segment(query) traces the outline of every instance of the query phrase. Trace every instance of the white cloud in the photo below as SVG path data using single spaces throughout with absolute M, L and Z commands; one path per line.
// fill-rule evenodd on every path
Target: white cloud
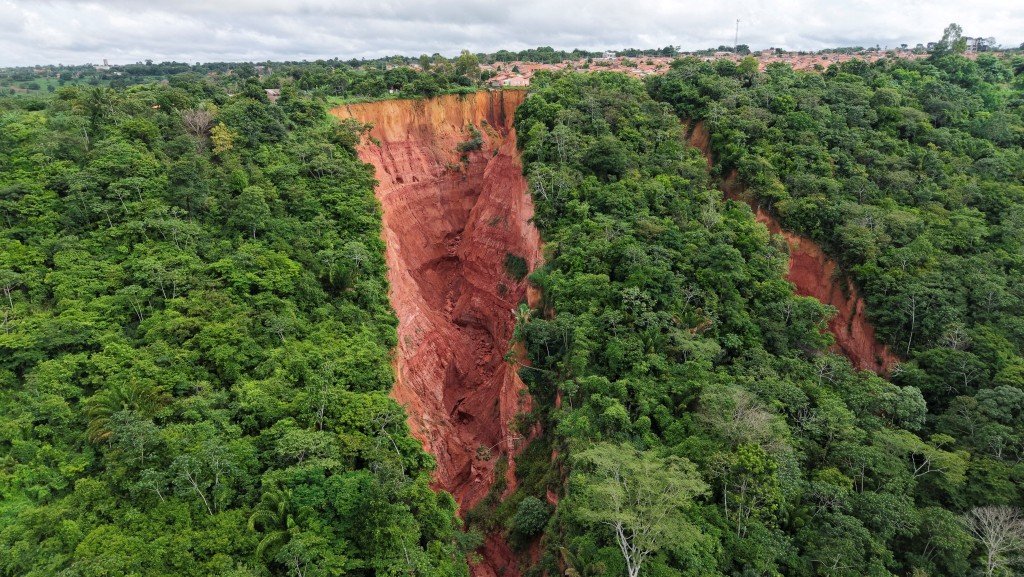
M 641 0 L 521 0 L 515 3 L 474 0 L 195 0 L 155 3 L 150 0 L 0 0 L 0 65 L 101 62 L 128 63 L 148 59 L 159 61 L 287 60 L 374 57 L 396 54 L 440 53 L 453 56 L 464 47 L 474 51 L 515 50 L 540 46 L 599 50 L 630 47 L 647 48 L 675 45 L 691 50 L 733 43 L 736 19 L 740 19 L 739 41 L 756 48 L 814 49 L 852 45 L 892 47 L 938 39 L 945 25 L 957 21 L 968 35 L 994 36 L 1002 44 L 1017 46 L 1024 38 L 1024 14 L 1016 0 L 992 0 L 982 9 L 965 10 L 963 0 L 843 0 L 794 0 L 677 2 Z

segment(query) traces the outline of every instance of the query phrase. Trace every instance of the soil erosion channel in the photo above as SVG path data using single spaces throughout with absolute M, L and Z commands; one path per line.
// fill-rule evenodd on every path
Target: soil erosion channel
M 829 329 L 835 338 L 834 351 L 846 356 L 857 369 L 870 370 L 883 375 L 889 372 L 900 359 L 888 347 L 876 339 L 874 328 L 865 317 L 865 303 L 851 280 L 837 274 L 838 264 L 828 257 L 817 244 L 810 239 L 783 229 L 776 219 L 753 199 L 738 182 L 735 171 L 724 179 L 722 188 L 727 198 L 750 205 L 758 222 L 764 223 L 772 234 L 781 235 L 787 243 L 790 254 L 788 280 L 794 283 L 796 295 L 810 296 L 837 309 L 837 315 L 829 322 Z M 690 137 L 690 144 L 700 149 L 711 166 L 710 136 L 703 122 L 699 120 L 693 127 Z
M 529 399 L 514 367 L 504 361 L 513 329 L 513 310 L 526 295 L 526 281 L 512 276 L 506 263 L 510 255 L 523 259 L 531 271 L 540 260 L 539 232 L 528 222 L 534 212 L 516 147 L 511 115 L 526 96 L 521 90 L 444 96 L 427 100 L 397 100 L 342 106 L 330 111 L 336 116 L 374 124 L 370 136 L 358 149 L 361 160 L 376 166 L 377 196 L 382 205 L 391 301 L 399 319 L 394 398 L 407 407 L 411 430 L 438 460 L 437 485 L 453 494 L 464 513 L 489 492 L 500 455 L 508 456 L 507 481 L 514 486 L 514 454 L 522 444 L 510 427 L 515 414 L 529 409 Z M 484 556 L 506 557 L 507 548 L 497 551 L 490 538 Z M 485 565 L 501 566 L 502 560 L 485 558 Z

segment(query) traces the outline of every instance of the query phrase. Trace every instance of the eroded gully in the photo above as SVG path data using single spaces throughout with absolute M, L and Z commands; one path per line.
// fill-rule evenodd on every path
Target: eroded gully
M 865 317 L 865 303 L 852 281 L 842 274 L 837 274 L 837 263 L 825 255 L 821 248 L 810 239 L 783 229 L 777 220 L 751 197 L 738 182 L 733 172 L 723 180 L 722 189 L 727 198 L 748 204 L 752 209 L 758 222 L 764 223 L 772 234 L 782 235 L 790 251 L 789 270 L 786 278 L 794 284 L 796 294 L 812 297 L 837 309 L 837 314 L 829 323 L 829 330 L 835 338 L 834 351 L 847 357 L 856 369 L 869 370 L 884 376 L 901 360 L 888 347 L 877 340 L 874 328 Z M 711 165 L 710 136 L 702 121 L 698 121 L 691 127 L 689 143 L 700 149 Z
M 534 209 L 522 171 L 512 125 L 513 112 L 526 96 L 522 91 L 505 91 L 443 96 L 427 100 L 396 100 L 337 107 L 331 113 L 374 125 L 369 137 L 358 148 L 360 159 L 376 167 L 377 196 L 382 206 L 391 301 L 399 319 L 396 364 L 397 381 L 392 396 L 407 408 L 411 431 L 437 459 L 436 486 L 453 494 L 464 513 L 478 503 L 492 487 L 500 457 L 507 458 L 507 492 L 515 488 L 515 456 L 526 441 L 510 427 L 516 414 L 530 410 L 530 399 L 513 365 L 504 361 L 513 329 L 513 310 L 527 295 L 527 282 L 510 277 L 504 264 L 509 254 L 523 258 L 532 271 L 540 261 L 540 236 L 530 221 Z M 497 534 L 486 537 L 482 563 L 472 569 L 475 576 L 504 575 L 514 577 L 516 566 L 511 552 Z M 460 153 L 458 144 L 472 140 L 475 130 L 483 142 L 478 150 Z

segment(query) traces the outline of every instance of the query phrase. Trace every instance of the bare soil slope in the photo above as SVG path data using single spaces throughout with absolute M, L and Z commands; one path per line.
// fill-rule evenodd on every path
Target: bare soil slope
M 376 166 L 379 183 L 376 192 L 382 205 L 391 298 L 399 319 L 394 398 L 406 406 L 412 431 L 438 460 L 437 484 L 454 495 L 464 512 L 485 497 L 493 481 L 499 454 L 509 456 L 508 482 L 513 486 L 514 456 L 524 441 L 509 428 L 515 415 L 530 408 L 530 401 L 514 367 L 504 361 L 513 329 L 513 310 L 526 296 L 527 282 L 510 277 L 504 264 L 509 254 L 524 258 L 531 272 L 540 260 L 540 235 L 529 221 L 534 212 L 516 147 L 511 115 L 525 97 L 525 92 L 509 91 L 444 96 L 432 99 L 388 101 L 336 107 L 331 114 L 374 124 L 369 140 L 358 147 L 361 159 Z M 472 139 L 471 124 L 484 140 L 479 150 L 460 153 L 457 145 Z

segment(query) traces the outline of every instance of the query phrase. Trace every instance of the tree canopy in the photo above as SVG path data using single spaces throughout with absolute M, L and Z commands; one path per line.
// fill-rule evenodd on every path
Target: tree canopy
M 362 127 L 330 120 L 322 106 L 287 89 L 273 106 L 252 79 L 235 97 L 204 81 L 185 79 L 123 90 L 65 87 L 41 109 L 22 99 L 0 99 L 0 423 L 0 575 L 468 575 L 464 552 L 456 544 L 455 500 L 429 488 L 433 460 L 409 434 L 403 411 L 387 396 L 393 382 L 389 349 L 396 344 L 395 319 L 388 303 L 379 206 L 373 195 L 373 171 L 353 154 Z
M 708 491 L 695 493 L 683 516 L 693 530 L 688 551 L 657 550 L 644 559 L 640 573 L 834 575 L 965 574 L 983 552 L 959 518 L 974 506 L 1021 506 L 1016 450 L 1021 334 L 1017 329 L 1020 276 L 1014 233 L 1021 165 L 1020 85 L 1007 61 L 984 55 L 970 61 L 955 53 L 920 61 L 845 62 L 820 74 L 796 72 L 784 65 L 741 71 L 693 59 L 678 60 L 668 74 L 640 82 L 610 73 L 535 75 L 533 93 L 517 112 L 516 128 L 546 250 L 547 263 L 530 277 L 545 299 L 517 330 L 532 366 L 520 372 L 539 405 L 534 414 L 550 433 L 520 458 L 521 489 L 509 501 L 564 492 L 548 524 L 541 567 L 569 566 L 578 573 L 630 574 L 637 566 L 591 510 L 604 478 L 588 458 L 620 449 L 652 461 L 679 457 L 693 463 Z M 832 312 L 815 300 L 794 296 L 786 272 L 786 244 L 755 222 L 746 204 L 723 200 L 713 181 L 733 174 L 787 228 L 815 239 L 861 289 L 880 335 L 905 359 L 888 378 L 852 370 L 847 361 L 827 351 L 832 339 L 823 330 Z M 700 119 L 710 131 L 713 164 L 685 147 L 683 129 Z M 503 504 L 492 512 L 500 520 L 515 510 Z

